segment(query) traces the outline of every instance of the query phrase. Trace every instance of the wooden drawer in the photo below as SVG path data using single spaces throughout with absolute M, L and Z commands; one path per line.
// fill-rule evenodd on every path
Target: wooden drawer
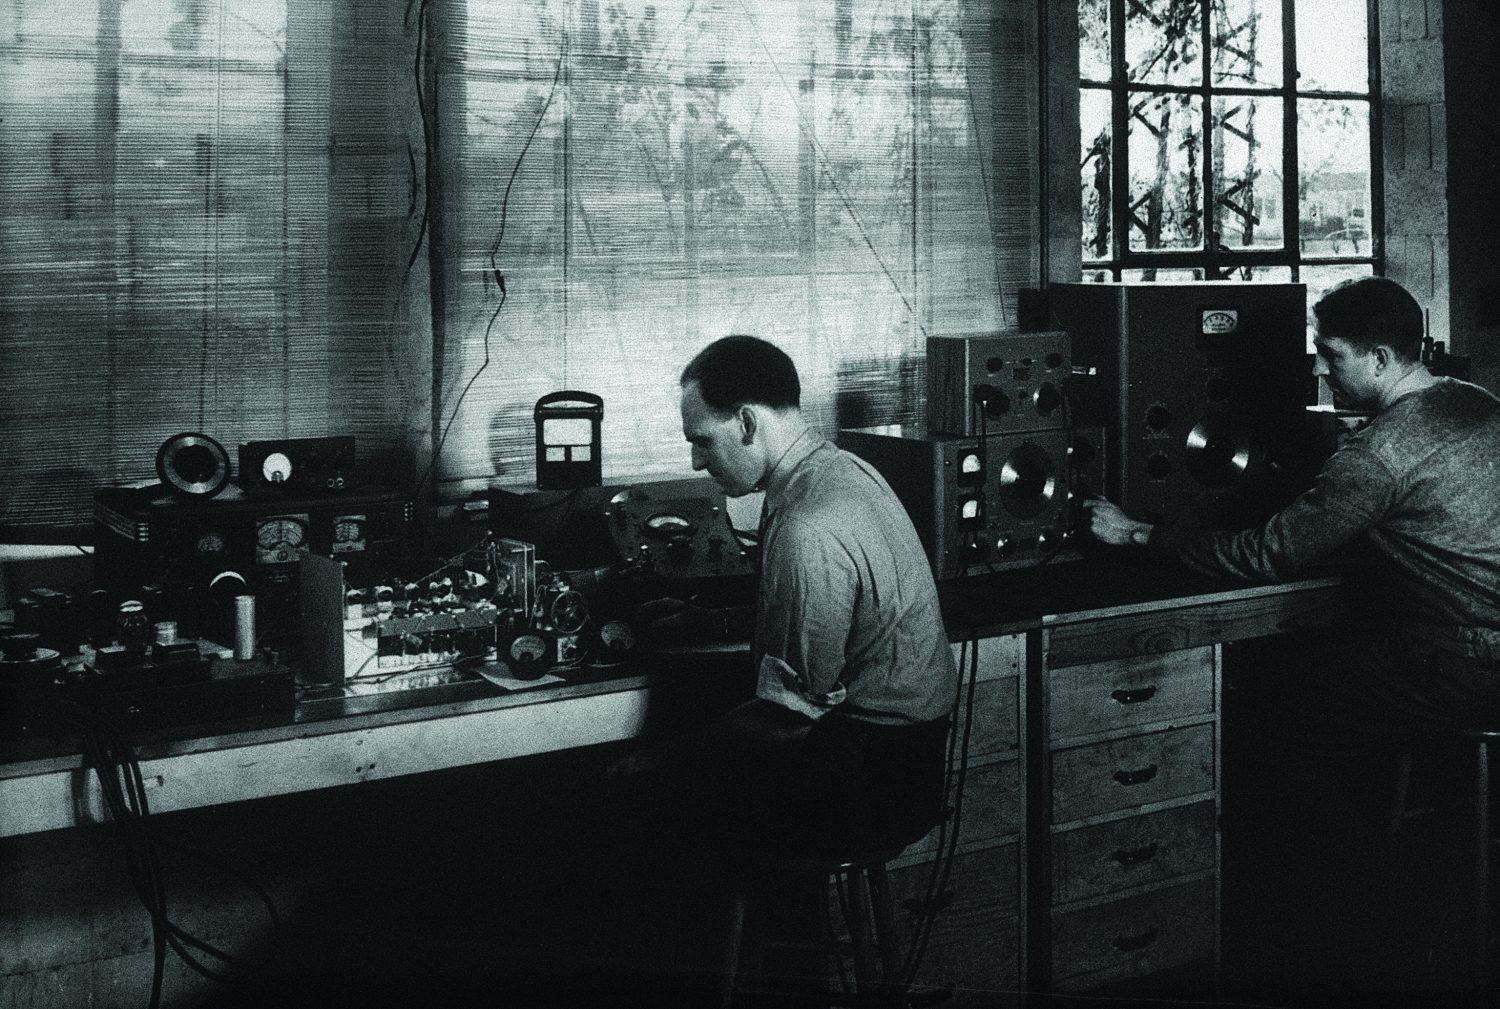
M 1062 832 L 1053 837 L 1052 902 L 1062 904 L 1163 881 L 1171 878 L 1216 867 L 1217 816 L 1213 800 Z
M 1024 812 L 1024 799 L 1019 778 L 1019 764 L 1015 761 L 1002 761 L 969 768 L 965 784 L 959 844 L 967 844 L 1020 832 Z M 927 854 L 936 850 L 939 832 L 935 829 L 908 849 L 908 854 Z
M 1045 675 L 1051 739 L 1105 732 L 1123 727 L 1211 713 L 1214 705 L 1214 648 L 1205 647 L 1119 659 L 1050 670 Z
M 1019 749 L 1018 720 L 1018 677 L 978 682 L 975 686 L 973 710 L 968 749 L 971 760 L 987 756 L 1011 756 Z M 961 735 L 963 726 L 961 719 L 953 730 Z
M 1024 668 L 1026 635 L 1009 635 L 978 639 L 977 681 L 1019 676 Z M 964 677 L 968 676 L 968 657 L 975 644 L 972 640 L 950 644 L 955 663 Z
M 1063 823 L 1103 813 L 1127 809 L 1200 792 L 1212 791 L 1215 785 L 1214 762 L 1214 725 L 1203 724 L 1055 751 L 1052 755 L 1052 823 Z
M 928 904 L 927 898 L 933 863 L 919 864 L 890 874 L 901 951 L 905 955 L 928 907 L 934 908 L 930 939 L 916 976 L 918 983 L 935 987 L 953 985 L 955 997 L 945 1004 L 953 1006 L 992 1007 L 1014 1004 L 1019 987 L 1019 862 L 1017 846 L 1011 844 L 955 857 L 945 888 Z
M 1211 957 L 1214 953 L 1217 921 L 1214 879 L 1205 879 L 1075 911 L 1055 913 L 1052 918 L 1053 988 L 1062 991 L 1078 991 Z

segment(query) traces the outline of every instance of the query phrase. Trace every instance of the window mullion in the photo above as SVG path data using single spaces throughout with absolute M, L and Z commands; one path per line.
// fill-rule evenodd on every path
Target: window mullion
M 1283 79 L 1281 88 L 1283 103 L 1283 171 L 1282 194 L 1283 242 L 1290 257 L 1293 281 L 1300 279 L 1301 255 L 1300 224 L 1301 215 L 1297 101 L 1299 72 L 1298 68 L 1295 23 L 1295 0 L 1282 0 Z
M 1200 0 L 1200 19 L 1201 78 L 1199 92 L 1201 104 L 1200 114 L 1201 176 L 1202 193 L 1200 234 L 1205 257 L 1205 279 L 1219 279 L 1218 254 L 1219 244 L 1219 231 L 1216 221 L 1215 175 L 1212 139 L 1213 135 L 1212 42 L 1211 28 L 1212 0 Z
M 1111 29 L 1111 190 L 1111 255 L 1113 280 L 1120 280 L 1120 264 L 1129 249 L 1129 220 L 1127 209 L 1130 201 L 1128 152 L 1129 108 L 1131 93 L 1128 88 L 1129 75 L 1125 59 L 1125 0 L 1109 0 L 1109 14 Z
M 1380 49 L 1379 0 L 1367 0 L 1368 87 L 1369 91 L 1367 120 L 1370 132 L 1370 206 L 1369 231 L 1374 273 L 1385 274 L 1384 215 L 1383 119 L 1381 109 L 1381 91 L 1382 87 Z

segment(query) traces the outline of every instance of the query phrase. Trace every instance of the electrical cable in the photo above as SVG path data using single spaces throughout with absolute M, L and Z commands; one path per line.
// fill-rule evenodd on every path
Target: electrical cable
M 958 746 L 958 770 L 952 786 L 954 799 L 952 817 L 952 829 L 945 848 L 940 834 L 938 852 L 929 881 L 928 897 L 923 909 L 924 917 L 909 949 L 901 977 L 908 988 L 913 984 L 929 943 L 937 915 L 939 898 L 946 893 L 957 848 L 962 822 L 964 791 L 968 769 L 968 751 L 971 739 L 978 668 L 979 641 L 976 629 L 965 641 L 960 650 L 961 667 L 966 650 L 968 659 L 967 692 L 962 667 L 958 679 L 955 709 L 960 697 L 964 698 L 962 738 Z M 950 731 L 950 756 L 954 748 L 952 737 L 958 733 Z
M 81 698 L 62 701 L 62 709 L 77 730 L 85 768 L 95 773 L 107 816 L 115 825 L 123 846 L 128 880 L 151 918 L 153 970 L 149 1007 L 156 1009 L 160 1004 L 166 957 L 169 950 L 196 972 L 221 984 L 234 984 L 237 980 L 201 961 L 188 947 L 209 955 L 229 967 L 247 971 L 250 964 L 195 935 L 169 919 L 165 882 L 157 842 L 150 825 L 150 809 L 143 775 L 135 752 L 97 705 L 97 698 L 84 690 Z M 279 934 L 280 918 L 268 893 L 257 885 L 249 884 L 270 910 L 274 930 Z M 239 983 L 258 990 L 262 987 L 243 977 Z M 191 848 L 175 845 L 180 850 L 192 853 Z M 241 881 L 250 881 L 231 870 Z
M 959 674 L 954 692 L 954 715 L 963 712 L 963 729 L 953 725 L 948 734 L 948 758 L 944 773 L 944 797 L 953 796 L 953 812 L 939 822 L 937 852 L 927 879 L 927 891 L 918 910 L 918 921 L 901 968 L 901 979 L 908 989 L 914 984 L 938 917 L 942 898 L 947 890 L 963 822 L 963 789 L 969 776 L 969 740 L 974 732 L 974 696 L 980 670 L 980 638 L 976 630 L 959 644 Z
M 483 361 L 467 381 L 454 404 L 429 464 L 414 488 L 413 495 L 419 494 L 438 462 L 460 408 L 476 381 L 491 363 L 490 339 L 493 328 L 508 298 L 504 275 L 499 268 L 497 258 L 504 236 L 512 187 L 535 137 L 546 117 L 554 98 L 564 64 L 563 54 L 559 54 L 551 88 L 513 165 L 502 198 L 499 229 L 490 253 L 491 277 L 499 290 L 500 300 L 490 316 L 483 335 Z M 429 0 L 421 0 L 424 8 Z

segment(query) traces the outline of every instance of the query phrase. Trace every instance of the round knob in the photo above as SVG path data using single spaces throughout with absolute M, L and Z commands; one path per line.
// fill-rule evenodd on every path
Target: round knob
M 1172 422 L 1174 418 L 1170 410 L 1163 404 L 1158 403 L 1151 406 L 1147 411 L 1145 421 L 1148 428 L 1158 432 L 1165 430 Z
M 995 542 L 995 548 L 997 553 L 1001 556 L 1007 556 L 1013 553 L 1015 549 L 1015 545 L 1013 540 L 1009 535 L 1001 534 L 996 537 Z
M 1055 385 L 1049 382 L 1041 385 L 1034 394 L 1034 401 L 1036 410 L 1040 415 L 1047 416 L 1061 405 L 1061 394 Z

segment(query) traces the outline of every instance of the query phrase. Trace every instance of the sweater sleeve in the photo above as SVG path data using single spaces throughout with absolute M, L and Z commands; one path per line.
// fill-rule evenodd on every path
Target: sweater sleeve
M 1315 564 L 1328 561 L 1376 524 L 1393 506 L 1398 482 L 1388 467 L 1366 448 L 1350 445 L 1334 453 L 1312 487 L 1257 528 L 1228 533 L 1174 528 L 1167 522 L 1153 528 L 1147 546 L 1150 553 L 1171 558 L 1200 573 L 1259 581 L 1282 581 Z

